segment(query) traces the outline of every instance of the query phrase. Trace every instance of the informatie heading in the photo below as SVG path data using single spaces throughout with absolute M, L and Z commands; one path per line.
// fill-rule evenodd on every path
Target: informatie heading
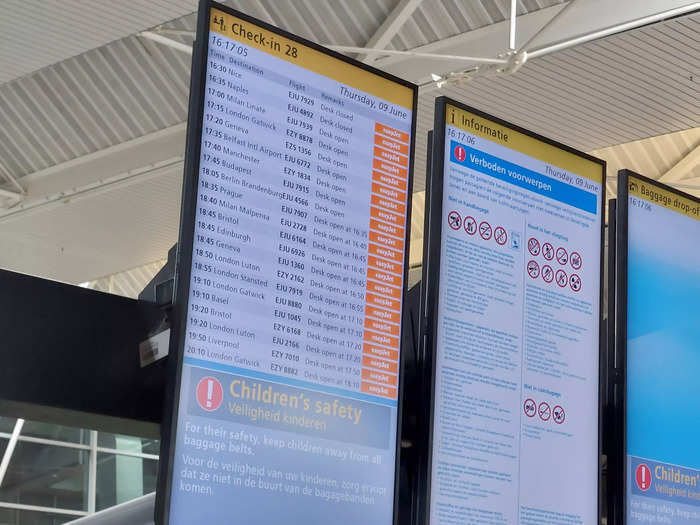
M 603 171 L 603 165 L 540 140 L 472 113 L 448 104 L 446 108 L 446 123 L 467 132 L 503 145 L 554 166 L 581 176 L 598 183 L 602 183 Z M 558 170 L 552 170 L 553 174 Z

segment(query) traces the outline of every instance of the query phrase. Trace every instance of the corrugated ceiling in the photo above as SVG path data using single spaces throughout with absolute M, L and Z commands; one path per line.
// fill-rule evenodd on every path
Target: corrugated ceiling
M 132 35 L 46 67 L 22 78 L 0 85 L 0 164 L 0 170 L 18 177 L 118 144 L 186 120 L 189 83 L 190 56 L 138 36 Z M 337 0 L 320 2 L 316 0 L 263 0 L 256 2 L 233 0 L 226 3 L 237 9 L 313 40 L 326 43 L 361 46 L 370 38 L 396 4 L 398 0 Z M 460 0 L 425 0 L 412 17 L 401 29 L 392 44 L 403 48 L 417 46 L 503 20 L 507 12 L 508 0 L 484 0 L 480 2 L 464 2 Z M 141 0 L 104 11 L 110 13 L 115 9 L 127 13 L 109 23 L 123 31 L 130 26 L 133 32 L 154 25 L 158 15 L 165 16 L 163 9 L 172 3 L 171 16 L 186 10 L 192 11 L 193 0 L 161 1 L 153 4 L 154 16 L 145 18 L 141 27 L 127 25 L 132 22 L 131 7 L 138 13 L 149 1 Z M 194 31 L 196 17 L 194 13 L 162 25 L 168 29 Z M 562 0 L 520 0 L 519 14 L 560 3 Z M 63 13 L 57 26 L 59 32 L 72 23 L 75 31 L 76 20 Z M 15 8 L 2 18 L 1 26 L 23 18 Z M 0 53 L 0 79 L 13 75 L 1 58 L 7 53 Z M 84 16 L 89 18 L 105 1 L 91 3 Z M 13 61 L 22 57 L 12 49 L 7 48 Z M 26 54 L 43 56 L 38 50 L 27 48 Z M 192 39 L 185 36 L 180 41 L 191 43 Z M 51 9 L 57 9 L 53 3 L 47 3 Z
M 83 283 L 82 282 L 81 286 L 91 289 L 132 298 L 136 299 L 146 286 L 167 262 L 167 259 L 162 259 L 142 266 Z
M 465 84 L 431 92 L 420 97 L 419 120 L 416 155 L 416 176 L 414 187 L 417 191 L 424 189 L 426 134 L 433 127 L 435 94 L 444 94 L 511 122 L 584 151 L 592 150 L 700 126 L 700 13 L 691 15 L 616 35 L 531 61 L 512 76 L 475 79 Z
M 3 0 L 0 4 L 0 85 L 42 68 L 135 33 L 187 14 L 196 10 L 197 0 Z
M 607 164 L 608 182 L 608 197 L 614 196 L 616 191 L 616 173 L 622 169 L 628 169 L 654 179 L 659 179 L 695 149 L 700 147 L 700 128 L 687 130 L 592 151 L 591 154 L 605 160 Z M 681 178 L 685 179 L 700 179 L 700 163 L 689 168 Z M 689 191 L 686 187 L 683 191 Z

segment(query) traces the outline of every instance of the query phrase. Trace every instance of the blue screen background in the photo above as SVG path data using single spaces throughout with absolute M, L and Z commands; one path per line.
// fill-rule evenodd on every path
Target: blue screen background
M 700 468 L 700 314 L 700 221 L 652 204 L 652 212 L 630 207 L 628 269 L 627 414 L 627 454 L 692 468 Z

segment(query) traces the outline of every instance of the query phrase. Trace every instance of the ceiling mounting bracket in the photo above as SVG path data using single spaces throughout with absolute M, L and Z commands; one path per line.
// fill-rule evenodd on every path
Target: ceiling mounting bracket
M 498 55 L 498 59 L 505 62 L 498 64 L 479 64 L 467 69 L 447 73 L 440 75 L 432 73 L 431 77 L 437 88 L 441 88 L 446 85 L 461 84 L 478 77 L 494 76 L 501 75 L 509 75 L 518 71 L 527 61 L 528 55 L 526 51 L 521 51 L 509 50 Z

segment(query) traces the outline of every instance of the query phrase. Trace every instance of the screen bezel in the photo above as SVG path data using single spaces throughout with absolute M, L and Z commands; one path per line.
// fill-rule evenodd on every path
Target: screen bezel
M 163 421 L 161 427 L 161 446 L 156 495 L 155 522 L 159 525 L 167 525 L 170 520 L 170 511 L 173 470 L 184 353 L 196 213 L 196 202 L 199 183 L 199 168 L 201 147 L 209 38 L 210 9 L 217 9 L 346 63 L 396 83 L 413 91 L 413 101 L 407 187 L 407 205 L 404 247 L 404 269 L 402 293 L 402 306 L 407 289 L 410 252 L 409 248 L 410 234 L 418 89 L 416 85 L 269 24 L 211 0 L 199 0 L 196 37 L 193 47 L 187 131 L 178 247 L 176 261 L 174 301 L 171 315 L 172 325 L 168 370 L 168 384 L 165 396 Z M 399 333 L 399 365 L 394 478 L 393 525 L 398 523 L 398 510 L 403 392 L 404 351 L 402 341 L 403 325 Z
M 596 505 L 598 520 L 601 514 L 601 477 L 602 407 L 603 394 L 602 387 L 604 332 L 601 327 L 603 322 L 604 260 L 604 245 L 606 193 L 606 163 L 602 160 L 469 106 L 444 96 L 436 99 L 431 168 L 426 185 L 430 187 L 430 202 L 426 201 L 426 216 L 430 216 L 430 231 L 425 235 L 424 256 L 423 264 L 437 270 L 425 273 L 427 281 L 423 283 L 427 289 L 424 295 L 426 303 L 420 310 L 426 314 L 423 320 L 424 334 L 426 374 L 430 381 L 426 420 L 429 424 L 426 429 L 427 435 L 426 465 L 422 474 L 423 482 L 421 493 L 424 504 L 421 509 L 421 523 L 428 525 L 430 518 L 435 390 L 437 347 L 436 335 L 440 277 L 439 275 L 442 234 L 443 185 L 446 120 L 446 106 L 450 105 L 473 114 L 600 165 L 602 173 L 602 194 L 599 204 L 599 211 L 601 215 L 600 238 L 600 276 L 598 342 L 599 374 L 598 381 L 598 438 L 597 499 Z M 427 315 L 430 311 L 434 315 Z
M 616 277 L 616 317 L 615 321 L 616 333 L 616 351 L 621 369 L 621 396 L 622 435 L 618 449 L 621 453 L 616 465 L 617 473 L 619 477 L 618 484 L 620 489 L 616 499 L 621 502 L 622 525 L 626 525 L 628 512 L 627 477 L 627 345 L 628 313 L 627 306 L 628 284 L 629 222 L 629 179 L 633 178 L 662 190 L 666 191 L 700 204 L 700 198 L 681 191 L 658 181 L 639 174 L 630 170 L 625 169 L 618 172 L 617 205 L 616 256 L 617 260 Z

